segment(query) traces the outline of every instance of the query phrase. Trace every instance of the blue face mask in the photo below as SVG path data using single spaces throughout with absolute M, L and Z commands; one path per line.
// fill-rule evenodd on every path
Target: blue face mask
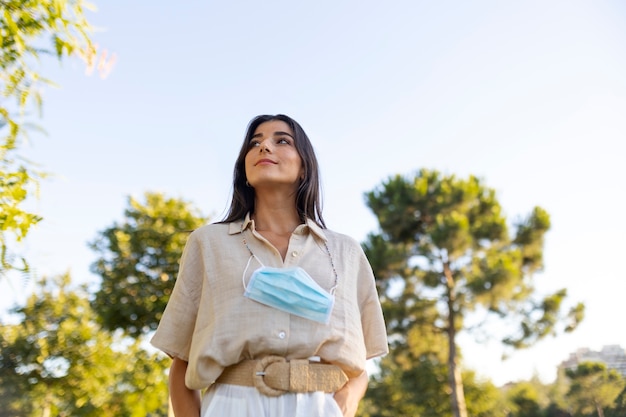
M 268 306 L 294 315 L 325 324 L 329 323 L 335 299 L 333 294 L 326 291 L 311 278 L 309 274 L 300 267 L 286 268 L 276 268 L 263 266 L 253 272 L 247 287 L 244 281 L 244 296 Z

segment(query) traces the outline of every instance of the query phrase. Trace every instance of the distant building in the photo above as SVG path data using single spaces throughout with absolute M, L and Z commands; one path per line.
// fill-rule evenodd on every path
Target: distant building
M 572 369 L 576 369 L 581 362 L 603 362 L 609 369 L 613 369 L 620 373 L 624 377 L 626 377 L 626 350 L 618 345 L 608 345 L 603 347 L 600 351 L 594 351 L 587 348 L 583 348 L 579 349 L 575 352 L 570 354 L 569 358 L 560 364 L 559 368 L 563 370 Z

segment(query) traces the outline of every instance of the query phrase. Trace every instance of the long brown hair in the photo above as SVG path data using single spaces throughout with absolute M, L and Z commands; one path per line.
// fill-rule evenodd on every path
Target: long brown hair
M 248 212 L 254 213 L 255 193 L 254 189 L 246 184 L 245 158 L 250 148 L 250 142 L 258 126 L 263 123 L 276 120 L 285 122 L 294 132 L 294 140 L 297 151 L 302 160 L 304 171 L 304 178 L 301 182 L 297 191 L 296 202 L 297 210 L 303 222 L 307 218 L 314 220 L 321 228 L 326 228 L 322 215 L 321 198 L 321 187 L 319 175 L 319 167 L 313 147 L 308 137 L 301 126 L 294 119 L 282 114 L 275 115 L 261 115 L 254 118 L 248 125 L 245 137 L 235 164 L 233 179 L 233 192 L 231 204 L 228 212 L 221 222 L 225 223 L 243 219 Z

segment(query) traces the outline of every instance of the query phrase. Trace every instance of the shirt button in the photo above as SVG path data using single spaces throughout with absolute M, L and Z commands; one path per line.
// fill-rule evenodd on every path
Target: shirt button
M 300 254 L 296 251 L 293 251 L 291 255 L 293 256 L 291 257 L 296 257 Z
M 282 332 L 279 332 L 278 336 L 280 339 L 284 339 L 286 337 L 286 333 L 284 331 L 280 331 Z

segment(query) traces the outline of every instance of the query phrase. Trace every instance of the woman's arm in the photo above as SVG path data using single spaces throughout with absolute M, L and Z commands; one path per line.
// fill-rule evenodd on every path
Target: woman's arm
M 368 376 L 366 370 L 362 374 L 357 377 L 349 379 L 349 381 L 339 390 L 335 393 L 334 397 L 340 408 L 344 416 L 345 417 L 354 417 L 358 408 L 359 403 L 365 394 L 368 386 Z
M 188 389 L 185 384 L 185 374 L 188 364 L 187 362 L 175 357 L 170 368 L 169 379 L 169 386 L 171 402 L 175 417 L 200 417 L 201 400 L 199 391 Z

